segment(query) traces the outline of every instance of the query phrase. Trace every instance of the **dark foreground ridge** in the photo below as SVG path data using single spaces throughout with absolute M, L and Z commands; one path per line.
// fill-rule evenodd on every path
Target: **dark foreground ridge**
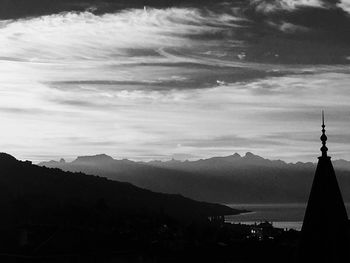
M 289 262 L 288 255 L 294 255 L 298 235 L 297 231 L 286 231 L 274 228 L 268 223 L 252 226 L 225 224 L 223 215 L 234 214 L 242 212 L 222 205 L 194 201 L 178 195 L 161 194 L 138 188 L 130 184 L 111 181 L 105 178 L 78 173 L 64 172 L 58 169 L 35 166 L 30 161 L 22 162 L 7 154 L 1 153 L 0 158 L 1 173 L 0 178 L 0 205 L 1 209 L 0 226 L 0 262 L 7 262 L 178 262 L 254 262 L 258 259 L 267 259 L 271 262 L 278 262 L 282 255 L 287 255 L 285 262 Z
M 179 195 L 162 194 L 143 189 L 136 187 L 131 184 L 114 181 L 109 180 L 103 177 L 88 175 L 81 173 L 77 173 L 65 172 L 58 169 L 54 169 L 37 166 L 28 161 L 25 162 L 19 161 L 10 155 L 4 153 L 0 153 L 0 158 L 1 174 L 0 178 L 1 186 L 1 205 L 7 206 L 16 199 L 16 203 L 21 203 L 28 208 L 31 206 L 36 208 L 35 211 L 40 212 L 44 212 L 47 217 L 51 210 L 64 207 L 65 205 L 85 207 L 87 208 L 94 204 L 101 204 L 103 202 L 105 206 L 117 210 L 119 214 L 142 215 L 165 214 L 183 221 L 205 218 L 209 216 L 230 215 L 237 214 L 241 212 L 223 205 L 195 201 Z M 28 220 L 33 220 L 29 214 L 25 214 Z M 18 209 L 16 213 L 23 211 L 23 209 Z M 40 221 L 42 217 L 35 219 Z

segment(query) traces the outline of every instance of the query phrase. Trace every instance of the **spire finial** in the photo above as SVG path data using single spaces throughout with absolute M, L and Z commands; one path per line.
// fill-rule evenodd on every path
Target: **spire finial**
M 324 112 L 322 109 L 322 134 L 320 138 L 322 142 L 322 147 L 320 149 L 322 153 L 322 157 L 327 157 L 327 153 L 328 149 L 326 146 L 327 136 L 325 135 L 325 131 L 324 116 Z
M 324 110 L 322 110 L 322 127 L 325 127 L 324 122 Z

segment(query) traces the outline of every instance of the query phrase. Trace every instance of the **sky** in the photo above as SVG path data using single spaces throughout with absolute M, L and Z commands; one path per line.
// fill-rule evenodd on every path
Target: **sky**
M 325 110 L 329 154 L 335 159 L 350 159 L 350 0 L 288 0 L 206 1 L 188 0 L 159 1 L 65 0 L 60 1 L 38 0 L 0 0 L 0 121 L 1 125 L 0 150 L 21 159 L 40 161 L 63 158 L 70 160 L 77 156 L 104 153 L 119 159 L 146 160 L 195 159 L 249 152 L 268 158 L 289 161 L 315 161 L 319 155 L 321 128 L 321 110 Z

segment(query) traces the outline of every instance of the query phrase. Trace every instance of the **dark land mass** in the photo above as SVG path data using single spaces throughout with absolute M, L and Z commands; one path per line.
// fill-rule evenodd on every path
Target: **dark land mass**
M 287 231 L 272 228 L 268 223 L 252 227 L 225 223 L 222 215 L 243 212 L 225 206 L 194 201 L 182 196 L 156 193 L 136 187 L 128 183 L 123 183 L 96 176 L 62 171 L 58 169 L 35 166 L 30 161 L 22 162 L 7 154 L 0 154 L 0 207 L 2 213 L 0 219 L 0 262 L 165 262 L 254 262 L 265 259 L 271 262 L 279 262 L 282 256 L 289 263 L 294 256 L 299 234 L 295 231 Z
M 159 192 L 176 194 L 180 194 L 190 198 L 203 201 L 225 203 L 284 203 L 293 202 L 306 203 L 308 197 L 316 167 L 315 163 L 288 163 L 278 160 L 269 160 L 248 152 L 244 157 L 236 154 L 224 157 L 217 157 L 192 161 L 166 161 L 136 162 L 128 160 L 116 160 L 109 156 L 103 154 L 94 156 L 82 156 L 71 162 L 60 162 L 52 161 L 39 164 L 43 166 L 60 168 L 67 171 L 82 172 L 103 176 L 113 180 L 129 182 L 137 186 Z M 337 160 L 333 162 L 341 190 L 345 201 L 350 201 L 350 163 L 344 160 Z
M 143 215 L 164 214 L 185 221 L 205 217 L 223 215 L 236 214 L 242 212 L 222 205 L 195 201 L 179 195 L 174 195 L 157 193 L 136 187 L 131 184 L 108 180 L 107 178 L 77 173 L 65 172 L 59 169 L 54 169 L 37 166 L 28 161 L 22 162 L 7 154 L 0 154 L 0 164 L 2 168 L 0 179 L 1 196 L 0 201 L 3 207 L 9 206 L 13 208 L 17 205 L 23 207 L 23 209 L 15 209 L 14 213 L 8 213 L 12 216 L 18 212 L 24 213 L 19 218 L 25 217 L 29 220 L 35 220 L 29 216 L 31 212 L 44 212 L 43 215 L 33 215 L 37 221 L 50 219 L 55 220 L 54 215 L 60 207 L 64 207 L 69 204 L 71 207 L 78 206 L 82 208 L 94 205 L 103 205 L 116 211 L 120 214 Z M 0 220 L 6 220 L 6 216 L 2 216 Z M 9 218 L 7 219 L 12 221 L 15 219 Z

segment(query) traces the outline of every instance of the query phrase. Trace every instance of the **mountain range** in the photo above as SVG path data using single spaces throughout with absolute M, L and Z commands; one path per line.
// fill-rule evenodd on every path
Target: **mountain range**
M 12 222 L 18 220 L 22 223 L 34 222 L 37 224 L 41 222 L 47 223 L 60 217 L 68 210 L 75 210 L 92 211 L 96 204 L 102 203 L 113 211 L 117 211 L 119 215 L 136 215 L 141 216 L 163 214 L 179 220 L 188 220 L 215 215 L 235 214 L 241 212 L 222 205 L 194 201 L 179 195 L 162 194 L 139 188 L 130 184 L 110 180 L 106 178 L 80 173 L 65 172 L 59 169 L 46 168 L 35 165 L 28 161 L 19 161 L 12 156 L 4 153 L 0 153 L 0 164 L 1 168 L 0 183 L 0 206 L 3 213 L 0 222 Z
M 316 166 L 315 163 L 307 162 L 287 163 L 283 161 L 266 159 L 248 152 L 243 157 L 236 153 L 225 157 L 216 157 L 192 161 L 180 161 L 176 160 L 164 161 L 136 162 L 125 159 L 117 160 L 104 154 L 92 156 L 81 156 L 72 162 L 58 161 L 41 162 L 40 166 L 59 168 L 66 171 L 81 172 L 107 177 L 112 180 L 128 182 L 140 187 L 163 193 L 180 194 L 193 199 L 210 202 L 231 203 L 255 203 L 306 202 L 308 196 Z M 332 162 L 337 172 L 339 184 L 345 200 L 350 202 L 350 162 L 343 160 L 336 160 Z

